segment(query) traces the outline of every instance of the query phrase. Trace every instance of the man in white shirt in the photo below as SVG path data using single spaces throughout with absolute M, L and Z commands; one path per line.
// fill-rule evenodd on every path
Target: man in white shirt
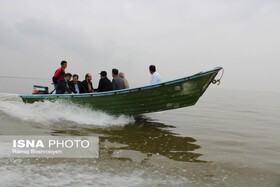
M 152 75 L 151 79 L 150 84 L 157 84 L 161 82 L 161 77 L 159 73 L 155 71 L 157 70 L 156 69 L 155 65 L 150 65 L 149 68 L 149 70 Z

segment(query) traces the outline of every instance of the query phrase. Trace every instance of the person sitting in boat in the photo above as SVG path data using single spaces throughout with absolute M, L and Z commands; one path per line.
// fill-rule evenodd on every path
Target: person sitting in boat
M 79 76 L 76 74 L 75 73 L 72 77 L 72 82 L 71 80 L 69 84 L 70 86 L 70 90 L 71 88 L 72 92 L 77 94 L 82 93 L 86 93 L 86 91 L 81 82 L 80 80 L 79 82 Z
M 64 75 L 64 79 L 60 80 L 57 85 L 56 90 L 56 94 L 67 94 L 65 93 L 71 94 L 72 92 L 71 88 L 70 90 L 69 82 L 71 79 L 72 75 L 71 73 L 67 73 Z
M 157 72 L 156 71 L 156 66 L 154 65 L 150 65 L 149 68 L 149 70 L 152 76 L 151 79 L 150 84 L 157 84 L 161 82 L 161 77 L 159 73 Z
M 91 83 L 92 79 L 92 75 L 89 73 L 88 72 L 85 76 L 85 80 L 83 82 L 82 80 L 82 85 L 85 89 L 85 92 L 88 93 L 92 93 L 94 91 L 92 81 Z
M 125 76 L 123 72 L 120 72 L 119 75 L 120 78 L 124 81 L 125 89 L 129 88 L 129 83 L 125 77 Z
M 112 74 L 113 78 L 112 83 L 112 89 L 115 90 L 125 89 L 124 81 L 120 78 L 118 74 L 119 72 L 118 70 L 114 68 L 113 70 L 112 68 Z
M 100 76 L 101 77 L 99 81 L 98 89 L 97 90 L 98 92 L 111 91 L 112 89 L 112 83 L 107 77 L 107 72 L 105 71 L 101 71 Z
M 65 70 L 67 67 L 67 61 L 61 61 L 61 67 L 56 70 L 52 79 L 53 81 L 53 82 L 55 89 L 59 81 L 63 79 L 65 74 Z

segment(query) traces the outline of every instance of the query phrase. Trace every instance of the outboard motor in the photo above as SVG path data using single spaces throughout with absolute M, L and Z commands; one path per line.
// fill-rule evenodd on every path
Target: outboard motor
M 48 87 L 43 86 L 33 85 L 33 94 L 49 94 L 49 92 Z

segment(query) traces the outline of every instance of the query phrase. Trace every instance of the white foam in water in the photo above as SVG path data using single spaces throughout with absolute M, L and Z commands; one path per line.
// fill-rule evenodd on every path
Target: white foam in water
M 19 184 L 25 186 L 42 186 L 42 184 L 59 187 L 64 186 L 110 186 L 114 187 L 135 186 L 186 186 L 189 182 L 187 178 L 180 176 L 165 176 L 145 175 L 145 172 L 142 170 L 136 170 L 132 172 L 116 172 L 112 171 L 108 172 L 104 171 L 100 171 L 99 168 L 93 165 L 82 165 L 70 163 L 65 164 L 47 165 L 33 164 L 29 165 L 17 163 L 13 165 L 0 166 L 0 172 L 3 171 L 3 175 L 0 176 L 1 185 L 6 186 L 18 186 Z
M 113 125 L 124 125 L 128 123 L 132 123 L 134 121 L 132 117 L 122 115 L 118 116 L 109 115 L 103 112 L 99 111 L 95 111 L 91 109 L 71 103 L 60 101 L 52 102 L 48 101 L 42 102 L 38 102 L 31 104 L 27 104 L 22 102 L 21 98 L 14 94 L 0 94 L 0 111 L 7 114 L 11 116 L 22 120 L 44 124 L 51 124 L 59 122 L 67 121 L 74 122 L 79 124 L 92 125 L 102 126 Z

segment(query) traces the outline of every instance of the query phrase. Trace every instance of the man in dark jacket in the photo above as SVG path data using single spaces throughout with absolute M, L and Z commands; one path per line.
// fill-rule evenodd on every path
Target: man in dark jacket
M 71 80 L 72 74 L 70 73 L 66 73 L 64 76 L 64 78 L 58 82 L 56 89 L 56 94 L 61 94 L 70 93 L 68 94 L 72 93 L 72 91 L 69 86 L 69 81 Z
M 101 77 L 99 81 L 98 89 L 97 90 L 98 92 L 111 91 L 112 89 L 112 85 L 111 81 L 107 78 L 107 72 L 105 71 L 101 71 L 100 75 Z
M 70 86 L 70 90 L 71 88 L 72 92 L 77 94 L 82 93 L 86 93 L 86 91 L 81 82 L 82 81 L 77 80 L 79 79 L 79 76 L 76 74 L 74 74 L 72 78 L 72 82 L 71 80 L 69 84 Z
M 86 93 L 92 93 L 94 91 L 92 81 L 91 83 L 92 77 L 90 73 L 88 73 L 85 75 L 85 79 L 86 80 L 82 81 L 82 85 L 85 89 Z
M 112 89 L 115 90 L 125 89 L 124 81 L 118 76 L 118 72 L 119 73 L 117 69 L 112 69 L 112 74 L 113 78 L 112 83 Z

